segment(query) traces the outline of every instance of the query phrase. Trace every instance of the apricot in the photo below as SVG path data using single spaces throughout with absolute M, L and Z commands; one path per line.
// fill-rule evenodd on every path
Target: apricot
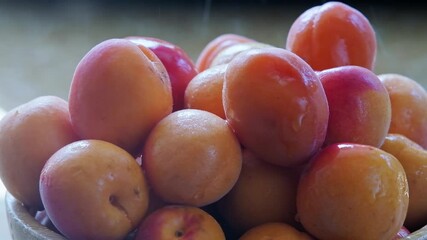
M 389 73 L 377 75 L 388 91 L 391 103 L 392 115 L 389 133 L 395 133 L 404 135 L 424 148 L 427 148 L 427 91 L 418 82 L 400 74 Z
M 298 56 L 288 50 L 277 48 L 264 48 L 245 51 L 234 58 L 228 65 L 225 75 L 223 90 L 223 102 L 226 119 L 234 130 L 242 145 L 250 150 L 259 158 L 274 164 L 284 166 L 291 166 L 303 164 L 321 147 L 325 139 L 329 114 L 327 99 L 320 80 L 312 68 Z
M 57 229 L 68 239 L 124 239 L 133 229 L 137 227 L 146 212 L 148 204 L 148 187 L 144 174 L 132 155 L 123 149 L 111 143 L 100 140 L 80 140 L 69 144 L 56 151 L 49 159 L 44 166 L 40 176 L 40 193 L 47 214 Z
M 401 228 L 405 219 L 409 201 L 408 184 L 405 172 L 399 161 L 392 155 L 373 146 L 357 144 L 331 144 L 314 156 L 301 176 L 297 191 L 297 210 L 298 218 L 307 232 L 319 239 L 345 239 L 388 240 L 395 236 Z
M 225 120 L 214 114 L 203 110 L 191 109 L 184 109 L 172 113 L 160 121 L 151 132 L 143 149 L 142 166 L 146 173 L 147 179 L 155 194 L 168 203 L 189 205 L 199 207 L 207 205 L 220 199 L 233 187 L 237 180 L 241 170 L 242 160 L 240 144 Z
M 210 65 L 210 67 L 228 63 L 236 56 L 242 52 L 252 49 L 257 49 L 261 48 L 274 47 L 271 45 L 254 41 L 251 41 L 249 42 L 236 43 L 223 49 L 217 53 L 217 54 L 213 59 Z
M 141 45 L 146 47 L 153 51 L 163 64 L 168 72 L 172 90 L 173 102 L 173 111 L 179 110 L 184 108 L 184 92 L 189 82 L 197 73 L 196 67 L 188 54 L 179 46 L 173 43 L 160 39 L 151 37 L 139 36 L 131 36 L 124 38 L 138 45 Z
M 260 160 L 252 153 L 248 149 L 243 149 L 243 163 L 241 172 L 238 180 L 230 192 L 217 202 L 217 208 L 219 212 L 233 231 L 239 235 L 258 225 L 270 222 L 282 222 L 295 226 L 296 206 L 296 192 L 300 171 L 293 168 L 287 168 L 273 165 L 265 161 Z
M 135 240 L 196 240 L 225 240 L 225 235 L 219 223 L 207 212 L 197 207 L 178 205 L 167 205 L 153 212 L 142 222 L 138 228 Z
M 185 91 L 184 98 L 184 105 L 186 108 L 197 109 L 208 111 L 217 115 L 224 119 L 225 119 L 225 114 L 223 106 L 222 97 L 222 92 L 225 73 L 227 66 L 226 64 L 222 64 L 214 67 L 211 67 L 196 75 L 189 83 Z
M 41 210 L 43 206 L 40 196 L 39 189 L 39 178 L 43 167 L 52 154 L 62 147 L 78 139 L 71 125 L 67 101 L 57 96 L 40 96 L 16 107 L 5 114 L 0 123 L 0 175 L 1 179 L 9 193 L 24 204 L 26 207 Z
M 324 145 L 328 145 L 333 143 L 348 142 L 370 145 L 380 147 L 384 140 L 389 130 L 391 119 L 391 105 L 388 92 L 375 73 L 365 68 L 357 66 L 343 66 L 325 70 L 318 73 L 320 79 L 326 94 L 328 100 L 330 116 L 329 117 L 328 128 Z
M 84 139 L 97 139 L 107 141 L 117 145 L 134 154 L 143 143 L 151 130 L 157 122 L 171 112 L 173 103 L 170 80 L 164 66 L 155 54 L 146 47 L 137 45 L 128 40 L 122 39 L 109 39 L 98 44 L 94 47 L 84 56 L 76 67 L 69 91 L 69 105 L 72 124 L 77 134 Z
M 217 55 L 220 52 L 224 49 L 235 44 L 249 42 L 255 42 L 255 40 L 237 34 L 229 33 L 225 33 L 227 34 L 222 34 L 211 40 L 204 48 L 199 55 L 196 62 L 196 69 L 200 72 L 204 71 L 211 66 L 213 60 Z
M 313 238 L 304 232 L 298 230 L 292 226 L 288 224 L 280 222 L 271 222 L 258 225 L 250 229 L 241 236 L 238 240 L 259 240 L 263 239 L 274 240 L 312 240 Z
M 382 149 L 396 157 L 402 165 L 405 171 L 408 181 L 410 198 L 409 199 L 409 203 L 408 210 L 404 225 L 413 231 L 419 229 L 427 223 L 427 178 L 424 176 L 427 175 L 427 151 L 411 140 L 400 134 L 388 134 L 381 148 Z
M 333 1 L 327 2 L 322 5 L 313 7 L 307 10 L 298 17 L 290 27 L 286 41 L 286 48 L 300 56 L 317 71 L 345 65 L 355 65 L 367 68 L 373 70 L 375 63 L 377 47 L 375 31 L 367 18 L 358 10 L 344 3 Z

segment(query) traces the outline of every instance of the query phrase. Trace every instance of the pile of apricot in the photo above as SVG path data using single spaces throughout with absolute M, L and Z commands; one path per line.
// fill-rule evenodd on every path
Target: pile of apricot
M 12 110 L 0 121 L 0 175 L 9 193 L 35 213 L 36 219 L 48 219 L 50 228 L 70 239 L 236 239 L 246 240 L 267 239 L 340 239 L 389 240 L 407 236 L 427 223 L 427 92 L 418 82 L 396 73 L 378 74 L 374 72 L 376 53 L 376 34 L 368 19 L 357 9 L 340 2 L 329 2 L 307 10 L 298 17 L 289 29 L 285 46 L 273 46 L 241 35 L 228 33 L 218 36 L 206 45 L 194 63 L 181 48 L 164 40 L 140 36 L 106 40 L 93 47 L 77 65 L 70 88 L 68 101 L 52 96 L 42 96 Z

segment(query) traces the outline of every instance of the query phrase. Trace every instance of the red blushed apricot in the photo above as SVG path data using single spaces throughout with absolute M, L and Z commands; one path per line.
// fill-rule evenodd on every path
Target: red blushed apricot
M 392 113 L 391 121 L 389 133 L 396 133 L 404 135 L 424 148 L 427 148 L 427 92 L 419 83 L 405 76 L 398 74 L 388 73 L 388 74 L 377 75 L 388 91 L 390 97 Z
M 74 129 L 81 138 L 88 139 L 98 139 L 113 143 L 132 153 L 140 147 L 150 131 L 159 120 L 172 112 L 172 94 L 170 81 L 165 68 L 156 55 L 149 49 L 143 46 L 138 46 L 130 41 L 122 39 L 110 39 L 99 44 L 90 50 L 79 63 L 75 71 L 71 85 L 69 95 L 70 116 Z
M 328 125 L 328 129 L 324 145 L 328 145 L 333 143 L 348 142 L 358 143 L 380 147 L 384 140 L 388 132 L 391 120 L 391 105 L 388 93 L 385 87 L 375 73 L 365 68 L 357 66 L 343 66 L 325 70 L 318 73 L 320 79 L 324 88 L 328 100 L 330 115 Z
M 307 10 L 298 17 L 292 25 L 288 33 L 286 44 L 286 48 L 300 56 L 316 70 L 319 71 L 330 68 L 346 65 L 358 65 L 372 70 L 374 67 L 377 49 L 375 31 L 367 18 L 358 10 L 341 2 L 328 2 L 320 6 L 316 6 Z
M 234 58 L 228 65 L 225 76 L 223 91 L 223 102 L 226 118 L 238 137 L 241 143 L 258 157 L 271 163 L 283 166 L 291 166 L 305 163 L 308 158 L 317 151 L 324 142 L 329 114 L 327 99 L 321 83 L 313 69 L 298 56 L 287 50 L 279 48 L 265 48 L 245 51 Z
M 404 169 L 398 160 L 393 155 L 372 146 L 357 144 L 332 144 L 325 148 L 313 157 L 308 166 L 302 174 L 298 185 L 296 201 L 298 218 L 301 222 L 305 230 L 318 239 L 338 240 L 345 239 L 387 240 L 392 239 L 402 227 L 407 213 L 409 197 L 407 179 Z
M 173 103 L 173 111 L 181 110 L 184 106 L 184 92 L 190 80 L 198 73 L 192 60 L 184 50 L 176 44 L 160 39 L 142 36 L 131 36 L 124 38 L 138 45 L 141 45 L 146 47 L 153 51 L 160 60 L 161 60 L 167 71 L 170 79 L 172 89 Z
M 235 34 L 227 33 L 229 34 L 223 34 L 218 36 L 208 43 L 202 51 L 199 56 L 196 62 L 196 67 L 199 72 L 203 71 L 211 66 L 212 62 L 219 52 L 226 48 L 238 43 L 255 42 L 255 40 L 242 36 Z

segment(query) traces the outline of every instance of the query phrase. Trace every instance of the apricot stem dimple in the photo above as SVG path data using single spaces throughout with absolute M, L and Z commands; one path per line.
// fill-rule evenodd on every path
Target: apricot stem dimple
M 175 237 L 178 237 L 179 238 L 183 236 L 184 234 L 182 230 L 179 230 L 175 231 Z
M 110 195 L 109 197 L 109 201 L 113 207 L 117 208 L 120 212 L 122 212 L 131 224 L 132 226 L 133 224 L 124 206 L 119 203 L 117 196 L 113 195 Z

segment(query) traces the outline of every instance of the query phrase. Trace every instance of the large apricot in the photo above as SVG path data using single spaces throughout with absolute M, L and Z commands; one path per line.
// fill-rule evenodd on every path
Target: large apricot
M 72 80 L 69 95 L 70 114 L 74 129 L 81 138 L 104 140 L 115 144 L 133 153 L 141 146 L 151 130 L 157 122 L 172 111 L 172 96 L 170 80 L 165 68 L 157 56 L 150 50 L 142 45 L 138 46 L 130 41 L 123 39 L 109 39 L 98 44 L 83 57 L 77 66 Z
M 344 3 L 333 1 L 329 1 L 320 6 L 316 6 L 307 10 L 296 19 L 289 30 L 286 43 L 286 48 L 300 56 L 316 70 L 318 71 L 345 65 L 356 65 L 373 70 L 375 63 L 377 46 L 375 31 L 367 18 L 358 10 Z
M 399 161 L 392 155 L 382 150 L 372 146 L 356 144 L 331 144 L 318 153 L 312 160 L 301 176 L 297 192 L 297 214 L 304 228 L 317 239 L 339 240 L 344 239 L 388 240 L 395 236 L 401 228 L 405 219 L 409 200 L 408 184 L 405 172 Z
M 271 163 L 283 166 L 289 166 L 303 164 L 320 148 L 324 141 L 326 133 L 329 114 L 327 99 L 320 80 L 312 68 L 298 56 L 288 50 L 270 47 L 272 48 L 253 49 L 243 52 L 236 56 L 228 65 L 225 76 L 223 91 L 223 102 L 226 118 L 231 126 L 235 131 L 241 143 L 258 157 Z
M 149 199 L 148 187 L 143 173 L 133 156 L 123 149 L 111 143 L 99 140 L 81 140 L 69 144 L 56 151 L 48 160 L 42 170 L 40 177 L 40 194 L 48 216 L 57 229 L 68 239 L 103 239 L 107 240 L 124 239 L 132 230 L 136 228 L 146 213 Z
M 404 225 L 412 231 L 419 229 L 427 223 L 427 178 L 425 177 L 427 174 L 427 151 L 411 140 L 400 134 L 388 134 L 381 148 L 382 149 L 396 157 L 402 165 L 405 171 L 408 181 L 410 198 L 409 199 L 409 203 L 408 210 Z
M 427 91 L 416 81 L 400 74 L 388 73 L 379 75 L 378 76 L 388 91 L 391 103 L 392 115 L 389 133 L 395 133 L 402 134 L 423 147 L 427 149 Z
M 54 96 L 40 96 L 30 101 L 18 106 L 6 113 L 0 122 L 0 177 L 9 193 L 30 208 L 43 209 L 39 191 L 39 178 L 43 167 L 52 154 L 62 147 L 78 139 L 72 128 L 68 108 L 68 104 L 64 99 Z
M 172 113 L 160 121 L 151 132 L 143 149 L 142 162 L 148 181 L 154 192 L 163 200 L 168 203 L 190 205 L 199 207 L 207 205 L 218 200 L 231 190 L 237 180 L 241 170 L 242 160 L 240 144 L 225 120 L 214 114 L 206 111 L 194 109 L 184 109 Z

